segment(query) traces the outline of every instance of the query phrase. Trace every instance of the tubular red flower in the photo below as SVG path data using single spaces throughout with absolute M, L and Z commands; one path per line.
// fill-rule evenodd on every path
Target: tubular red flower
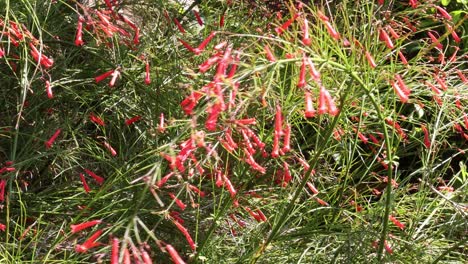
M 112 87 L 115 85 L 117 79 L 120 75 L 120 74 L 119 70 L 114 70 L 116 71 L 112 72 L 111 76 L 112 76 L 110 83 L 109 81 L 109 86 Z
M 329 206 L 329 204 L 323 200 L 317 197 L 314 197 L 315 199 L 320 205 L 325 206 Z
M 103 177 L 99 176 L 92 171 L 88 170 L 89 169 L 84 169 L 84 170 L 86 173 L 87 174 L 93 178 L 99 185 L 102 185 L 105 180 Z
M 185 237 L 187 241 L 189 244 L 190 247 L 194 252 L 196 248 L 196 246 L 194 242 L 186 228 L 181 224 L 176 221 L 173 221 L 174 225 L 180 230 Z
M 49 99 L 52 99 L 54 97 L 53 94 L 53 93 L 50 82 L 47 80 L 46 79 L 45 84 L 46 92 Z
M 380 40 L 385 42 L 386 46 L 390 49 L 393 49 L 394 47 L 394 45 L 390 38 L 385 30 L 381 29 L 379 31 L 379 38 Z
M 177 205 L 182 211 L 185 210 L 186 206 L 185 204 L 172 193 L 168 193 L 168 194 L 171 198 L 172 199 L 174 200 Z
M 306 62 L 309 67 L 309 72 L 312 77 L 316 82 L 320 82 L 320 74 L 316 69 L 312 61 L 309 57 L 306 57 Z
M 434 74 L 434 77 L 435 79 L 442 89 L 442 90 L 446 91 L 448 87 L 447 86 L 444 80 L 440 78 L 437 74 Z
M 202 50 L 203 52 L 206 46 L 216 34 L 215 30 L 214 32 L 213 30 L 206 39 L 202 41 L 200 45 L 194 50 L 194 53 L 198 54 L 202 52 Z
M 193 11 L 193 12 L 196 18 L 197 22 L 200 26 L 203 26 L 203 21 L 198 11 L 194 10 Z
M 102 81 L 114 73 L 115 70 L 111 70 L 109 71 L 108 71 L 96 77 L 95 78 L 95 82 L 98 83 Z
M 310 46 L 311 44 L 311 40 L 309 34 L 309 28 L 308 21 L 305 17 L 303 21 L 303 26 L 302 31 L 303 29 L 303 34 L 302 43 L 307 46 Z
M 160 113 L 160 120 L 158 128 L 158 130 L 160 133 L 164 133 L 166 129 L 165 124 L 165 122 L 164 113 Z
M 399 87 L 399 85 L 392 80 L 390 80 L 390 83 L 398 97 L 399 97 L 401 102 L 406 103 L 408 100 L 409 99 L 407 94 Z
M 220 17 L 219 23 L 219 27 L 224 27 L 225 21 L 225 14 L 223 13 Z
M 300 14 L 294 14 L 293 17 L 292 17 L 284 23 L 279 27 L 275 28 L 276 33 L 279 35 L 280 35 L 295 21 Z
M 275 56 L 273 54 L 268 45 L 265 45 L 264 48 L 264 50 L 266 54 L 267 59 L 271 62 L 275 62 L 276 60 Z
M 409 3 L 412 8 L 417 8 L 419 4 L 417 0 L 409 0 Z
M 88 251 L 88 250 L 92 248 L 100 245 L 100 243 L 96 243 L 96 241 L 103 232 L 102 230 L 98 230 L 85 241 L 82 245 L 78 244 L 76 245 L 75 250 L 78 253 L 84 253 Z
M 5 199 L 5 189 L 7 182 L 8 181 L 4 179 L 0 179 L 0 202 L 3 202 Z
M 80 16 L 78 19 L 77 29 L 75 39 L 75 44 L 76 46 L 80 46 L 84 45 L 84 43 L 82 39 L 82 30 L 83 22 L 84 18 Z
M 404 93 L 408 96 L 410 95 L 411 91 L 406 85 L 403 80 L 399 74 L 397 74 L 396 73 L 395 78 L 397 81 L 398 85 Z
M 91 221 L 85 222 L 78 224 L 74 224 L 70 225 L 71 231 L 72 233 L 76 233 L 88 228 L 92 227 L 101 223 L 102 223 L 102 220 L 93 220 Z
M 205 126 L 208 131 L 214 131 L 216 130 L 217 122 L 219 116 L 221 112 L 221 105 L 220 103 L 216 103 L 210 107 L 209 108 L 209 114 L 207 119 L 205 123 Z
M 309 182 L 306 183 L 308 187 L 312 192 L 314 195 L 317 195 L 319 192 L 313 184 Z
M 366 58 L 368 62 L 371 67 L 371 68 L 375 68 L 377 66 L 371 54 L 367 51 L 365 53 Z
M 398 51 L 398 56 L 399 54 L 400 59 L 405 66 L 406 64 L 407 66 L 408 62 L 406 58 L 402 52 L 400 51 Z
M 111 260 L 111 264 L 119 264 L 119 239 L 115 237 L 112 240 Z
M 195 53 L 195 55 L 199 55 L 199 51 L 197 54 L 197 51 L 189 44 L 183 40 L 179 38 L 178 39 L 182 44 L 185 48 L 186 48 L 191 52 Z
M 91 112 L 89 116 L 89 119 L 94 123 L 104 127 L 105 126 L 105 122 L 99 117 L 95 115 L 95 114 Z
M 402 230 L 405 228 L 405 225 L 398 220 L 392 215 L 389 215 L 389 220 L 391 220 L 396 226 Z
M 281 108 L 278 104 L 276 107 L 275 121 L 274 140 L 273 149 L 271 155 L 274 159 L 275 158 L 279 156 L 279 142 L 281 135 L 282 137 L 283 132 L 282 128 L 283 124 L 281 109 Z
M 207 71 L 216 63 L 222 59 L 219 56 L 219 54 L 215 54 L 215 55 L 207 59 L 206 61 L 199 65 L 199 69 L 201 73 L 205 73 Z
M 185 29 L 183 27 L 177 19 L 178 18 L 173 18 L 173 21 L 176 25 L 179 31 L 184 34 L 186 33 Z
M 446 25 L 448 29 L 452 36 L 452 37 L 456 43 L 460 43 L 461 39 L 451 25 L 447 23 Z
M 395 31 L 391 25 L 387 25 L 386 28 L 390 33 L 394 39 L 398 39 L 400 37 L 396 31 Z
M 299 75 L 299 80 L 297 86 L 297 87 L 301 88 L 305 86 L 306 84 L 306 57 L 305 53 L 303 53 L 302 62 Z
M 125 125 L 129 126 L 130 125 L 140 120 L 141 120 L 142 117 L 138 115 L 138 116 L 133 117 L 129 119 L 125 120 Z
M 172 245 L 168 244 L 166 246 L 166 250 L 167 250 L 174 264 L 185 264 L 185 263 L 182 259 L 178 253 L 173 247 Z
M 319 95 L 318 112 L 319 115 L 324 114 L 328 112 L 328 109 L 326 99 L 326 89 L 322 86 L 320 86 Z
M 88 184 L 87 183 L 85 178 L 83 174 L 81 172 L 80 175 L 80 179 L 82 183 L 83 187 L 87 194 L 88 193 L 91 191 L 91 190 Z
M 61 129 L 57 129 L 50 139 L 49 140 L 45 142 L 46 149 L 47 149 L 51 148 L 56 139 L 59 135 L 61 133 Z
M 319 10 L 318 9 L 317 14 L 319 17 L 319 18 L 322 22 L 326 22 L 329 21 L 329 18 L 325 15 Z
M 431 146 L 431 142 L 429 138 L 429 133 L 427 127 L 425 125 L 421 125 L 421 128 L 424 134 L 424 144 L 428 150 Z
M 38 63 L 45 67 L 46 69 L 52 67 L 54 62 L 53 59 L 49 58 L 46 56 L 40 53 L 39 52 L 35 46 L 31 43 L 29 45 L 31 49 L 30 52 L 34 60 Z
M 305 117 L 307 118 L 311 118 L 315 116 L 316 112 L 315 108 L 314 110 L 311 94 L 310 92 L 306 91 L 305 94 Z
M 243 130 L 242 128 L 241 133 L 244 139 L 243 144 L 249 153 L 253 155 L 255 153 L 255 149 L 254 149 L 249 137 L 244 129 Z
M 106 149 L 110 152 L 112 156 L 116 156 L 117 154 L 116 150 L 107 142 L 106 141 L 103 143 Z
M 248 151 L 244 149 L 244 152 L 246 156 L 245 160 L 251 167 L 253 169 L 261 173 L 261 174 L 265 174 L 266 173 L 266 169 L 257 163 L 254 159 L 252 155 Z
M 452 20 L 452 18 L 450 14 L 443 8 L 439 6 L 435 5 L 435 7 L 440 14 L 446 19 L 448 20 Z
M 336 39 L 337 40 L 341 39 L 340 38 L 340 35 L 333 27 L 330 23 L 329 21 L 326 21 L 324 22 L 328 32 L 332 38 Z
M 442 45 L 434 34 L 431 33 L 433 32 L 427 32 L 428 35 L 433 43 L 436 44 L 436 48 L 441 51 L 442 51 L 443 47 L 443 45 Z
M 224 181 L 224 185 L 230 194 L 231 198 L 234 199 L 237 193 L 237 192 L 231 182 L 228 177 L 225 177 L 227 176 L 223 174 L 222 176 Z
M 151 83 L 150 74 L 150 66 L 148 62 L 146 62 L 145 67 L 145 84 L 149 85 Z

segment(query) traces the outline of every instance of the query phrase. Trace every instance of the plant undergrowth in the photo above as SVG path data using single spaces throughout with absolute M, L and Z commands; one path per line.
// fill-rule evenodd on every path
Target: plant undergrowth
M 0 5 L 0 110 L 0 259 L 6 263 L 259 263 L 463 263 L 466 254 L 468 151 L 467 25 L 466 1 L 246 1 L 149 1 L 1 0 Z

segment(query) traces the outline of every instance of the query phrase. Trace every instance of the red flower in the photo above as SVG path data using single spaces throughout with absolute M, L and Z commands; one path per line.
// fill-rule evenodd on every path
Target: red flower
M 142 117 L 138 115 L 139 116 L 136 116 L 126 120 L 125 123 L 128 126 L 140 120 Z
M 403 91 L 399 85 L 392 80 L 390 80 L 390 83 L 393 88 L 395 92 L 398 96 L 400 98 L 401 102 L 406 103 L 408 100 L 409 99 L 407 94 Z
M 303 52 L 302 64 L 301 65 L 299 76 L 299 80 L 297 86 L 297 87 L 301 88 L 305 86 L 306 84 L 306 56 Z
M 87 169 L 84 169 L 86 173 L 94 179 L 95 179 L 98 184 L 101 185 L 103 184 L 104 180 L 104 178 L 95 174 L 95 173 Z
M 46 92 L 49 99 L 52 99 L 53 97 L 53 92 L 49 81 L 47 80 L 46 79 L 45 84 Z
M 180 231 L 182 232 L 186 239 L 189 244 L 190 247 L 194 252 L 196 248 L 196 246 L 194 242 L 186 228 L 183 225 L 176 221 L 173 221 L 173 222 L 179 230 Z
M 268 45 L 265 45 L 264 48 L 266 55 L 267 59 L 271 62 L 275 62 L 276 60 L 275 56 L 273 54 Z
M 173 20 L 177 27 L 180 32 L 184 34 L 185 32 L 186 34 L 186 32 L 180 23 L 176 18 L 173 18 Z
M 204 50 L 206 46 L 216 34 L 215 30 L 214 32 L 213 30 L 206 39 L 202 41 L 202 42 L 198 47 L 194 49 L 194 53 L 196 54 L 200 54 Z
M 281 35 L 297 18 L 301 14 L 295 14 L 293 17 L 288 20 L 283 24 L 279 27 L 275 28 L 276 33 L 279 35 Z
M 199 25 L 202 26 L 203 26 L 203 20 L 202 20 L 200 15 L 198 11 L 194 10 L 193 11 L 193 12 Z
M 400 51 L 399 50 L 398 54 L 403 64 L 406 65 L 408 64 L 408 62 L 406 58 L 402 52 Z
M 379 38 L 380 40 L 385 42 L 386 46 L 390 49 L 393 49 L 394 47 L 394 45 L 387 33 L 386 31 L 381 28 L 379 31 Z
M 145 84 L 149 85 L 151 83 L 150 74 L 150 66 L 148 62 L 146 62 L 145 67 Z
M 185 210 L 186 206 L 185 204 L 172 193 L 168 193 L 172 200 L 173 199 L 177 205 L 182 211 Z
M 94 114 L 95 113 L 90 113 L 89 118 L 92 122 L 104 127 L 105 126 L 105 122 L 99 117 Z
M 307 91 L 305 93 L 305 117 L 307 118 L 311 118 L 315 116 L 316 110 L 314 109 L 312 100 L 311 93 Z
M 106 149 L 110 152 L 112 156 L 116 156 L 117 154 L 116 150 L 107 142 L 106 141 L 103 143 Z
M 101 223 L 103 221 L 101 220 L 93 220 L 91 221 L 85 222 L 78 224 L 74 224 L 70 225 L 71 231 L 72 233 L 76 233 L 88 228 L 92 227 Z
M 96 242 L 96 241 L 103 232 L 102 230 L 99 230 L 96 232 L 87 239 L 82 245 L 78 244 L 76 245 L 75 250 L 78 253 L 84 253 L 88 251 L 88 250 L 92 248 L 100 245 L 101 244 Z
M 2 179 L 0 181 L 0 202 L 3 202 L 5 198 L 5 189 L 7 181 L 8 180 Z
M 421 125 L 421 128 L 424 134 L 424 144 L 428 150 L 431 146 L 431 142 L 429 138 L 429 134 L 428 130 L 425 125 Z
M 81 15 L 78 19 L 77 30 L 75 38 L 75 45 L 78 46 L 82 46 L 84 43 L 82 39 L 82 28 L 84 19 Z
M 96 77 L 95 78 L 95 82 L 98 83 L 102 81 L 114 73 L 115 70 L 111 70 L 109 71 L 108 71 Z
M 337 40 L 341 39 L 340 38 L 340 35 L 333 27 L 330 23 L 329 21 L 326 21 L 324 22 L 328 32 L 332 38 L 336 39 Z
M 435 7 L 438 11 L 444 18 L 448 20 L 452 20 L 452 18 L 450 14 L 444 9 L 441 7 L 436 5 Z
M 45 145 L 47 149 L 51 148 L 56 139 L 59 135 L 61 133 L 61 129 L 57 129 L 56 131 L 49 140 L 45 142 Z
M 434 34 L 431 33 L 433 32 L 429 32 L 427 33 L 433 43 L 436 44 L 436 48 L 441 51 L 443 49 L 443 45 L 442 45 Z
M 111 260 L 111 264 L 119 264 L 119 239 L 115 237 L 112 239 L 112 243 Z
M 120 75 L 120 71 L 118 70 L 114 70 L 111 74 L 112 77 L 110 83 L 109 81 L 109 86 L 112 87 L 114 86 L 117 79 Z
M 365 55 L 366 57 L 368 62 L 371 67 L 371 68 L 375 68 L 377 66 L 371 54 L 367 51 L 366 50 Z
M 303 22 L 304 24 L 302 30 L 303 28 L 303 36 L 302 43 L 307 46 L 310 46 L 311 44 L 311 40 L 309 36 L 309 28 L 308 21 L 305 17 Z
M 47 57 L 38 51 L 36 47 L 31 43 L 29 45 L 31 49 L 31 51 L 30 51 L 32 56 L 37 63 L 39 63 L 46 68 L 48 68 L 52 67 L 54 62 L 53 59 L 51 59 Z
M 83 187 L 87 194 L 88 193 L 91 191 L 91 190 L 88 184 L 87 183 L 85 178 L 83 174 L 81 172 L 80 175 L 80 179 L 82 183 Z
M 178 253 L 173 247 L 172 245 L 168 244 L 166 245 L 166 249 L 171 257 L 172 261 L 173 259 L 174 264 L 185 264 L 185 263 L 182 259 Z

